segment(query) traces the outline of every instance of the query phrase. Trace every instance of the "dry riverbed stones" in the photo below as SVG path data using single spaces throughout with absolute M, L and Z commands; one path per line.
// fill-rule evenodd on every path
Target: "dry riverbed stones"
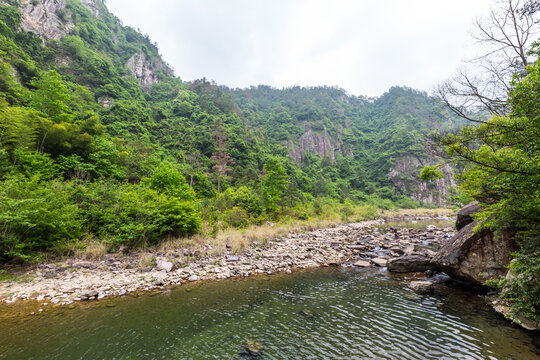
M 211 279 L 221 279 L 279 272 L 290 272 L 295 269 L 340 265 L 360 268 L 393 266 L 395 259 L 403 255 L 430 258 L 439 247 L 444 235 L 454 231 L 450 228 L 441 229 L 433 227 L 428 229 L 384 228 L 384 219 L 339 225 L 334 227 L 301 233 L 291 233 L 260 245 L 255 244 L 239 254 L 231 253 L 233 248 L 225 247 L 224 251 L 214 253 L 210 245 L 195 249 L 177 249 L 167 252 L 145 255 L 156 260 L 153 264 L 142 261 L 141 254 L 109 254 L 100 261 L 70 259 L 61 264 L 42 264 L 36 270 L 28 271 L 27 282 L 0 282 L 0 299 L 8 303 L 25 299 L 47 300 L 54 304 L 68 304 L 74 301 L 99 299 L 110 296 L 119 296 L 138 291 L 152 290 L 172 285 Z

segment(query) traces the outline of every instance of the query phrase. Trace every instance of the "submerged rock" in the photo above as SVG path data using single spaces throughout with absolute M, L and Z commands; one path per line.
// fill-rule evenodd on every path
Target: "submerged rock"
M 433 283 L 429 281 L 411 281 L 408 285 L 408 287 L 412 289 L 414 291 L 420 294 L 429 294 L 433 293 Z
M 250 339 L 248 339 L 244 344 L 244 351 L 243 353 L 251 356 L 258 357 L 262 356 L 262 355 L 264 348 L 262 344 L 254 340 Z
M 314 318 L 313 314 L 310 310 L 306 309 L 302 309 L 300 312 L 300 314 L 304 316 L 309 319 L 313 319 Z

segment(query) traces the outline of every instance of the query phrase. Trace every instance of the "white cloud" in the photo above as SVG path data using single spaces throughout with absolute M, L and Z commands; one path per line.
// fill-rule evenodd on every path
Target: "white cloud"
M 488 12 L 491 0 L 395 0 L 375 1 L 353 0 L 161 0 L 144 1 L 123 0 L 107 0 L 108 8 L 126 24 L 140 29 L 156 41 L 166 61 L 174 67 L 177 75 L 186 81 L 204 77 L 232 87 L 247 87 L 251 85 L 264 84 L 280 87 L 295 85 L 336 85 L 353 94 L 378 95 L 393 85 L 404 85 L 429 91 L 435 83 L 450 76 L 469 52 L 469 32 L 474 18 Z

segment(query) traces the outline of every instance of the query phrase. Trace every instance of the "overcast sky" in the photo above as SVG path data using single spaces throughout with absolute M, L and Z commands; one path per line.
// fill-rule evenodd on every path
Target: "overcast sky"
M 379 96 L 392 85 L 403 85 L 430 92 L 435 83 L 450 77 L 474 46 L 469 36 L 475 17 L 486 15 L 493 0 L 216 0 L 107 0 L 108 8 L 126 24 L 138 28 L 156 42 L 164 58 L 175 70 L 176 75 L 186 81 L 203 77 L 231 87 L 248 87 L 252 85 L 265 84 L 281 88 L 294 85 L 310 86 L 321 85 L 338 86 L 355 95 Z

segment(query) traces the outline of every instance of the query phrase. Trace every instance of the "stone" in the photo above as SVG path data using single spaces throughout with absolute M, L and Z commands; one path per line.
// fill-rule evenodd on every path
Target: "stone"
M 82 293 L 80 297 L 81 300 L 88 300 L 96 298 L 99 294 L 98 291 L 94 290 L 89 290 L 87 291 Z
M 371 263 L 369 261 L 363 260 L 357 260 L 353 265 L 357 267 L 371 267 Z
M 389 272 L 401 273 L 424 272 L 430 270 L 435 270 L 436 266 L 432 263 L 430 258 L 424 256 L 416 255 L 411 255 L 407 256 L 403 256 L 389 260 L 387 265 Z
M 522 315 L 516 315 L 512 314 L 508 305 L 501 299 L 496 298 L 490 301 L 489 303 L 496 312 L 502 315 L 506 318 L 521 326 L 523 328 L 530 331 L 536 331 L 540 330 L 540 324 L 536 323 L 533 319 L 528 318 Z
M 403 252 L 403 254 L 407 256 L 412 255 L 415 250 L 415 246 L 413 245 L 409 245 L 407 246 L 406 246 Z
M 248 339 L 244 344 L 244 353 L 250 356 L 257 357 L 261 357 L 263 352 L 264 348 L 262 344 L 254 340 L 250 339 Z
M 44 272 L 43 276 L 46 278 L 56 278 L 58 274 L 56 270 L 48 270 Z
M 78 267 L 91 269 L 95 269 L 97 267 L 94 264 L 88 261 L 80 261 L 74 264 L 75 267 Z
M 341 262 L 340 258 L 336 256 L 332 256 L 328 258 L 325 263 L 328 266 L 339 266 Z
M 433 284 L 429 281 L 411 281 L 408 285 L 408 287 L 412 289 L 414 291 L 420 294 L 429 294 L 433 293 Z
M 380 257 L 375 258 L 371 259 L 371 263 L 372 262 L 376 265 L 380 267 L 386 267 L 387 265 L 387 259 Z
M 188 281 L 192 282 L 200 280 L 198 279 L 200 278 L 196 275 L 195 274 L 191 275 L 188 279 Z
M 230 256 L 226 258 L 226 261 L 229 262 L 236 262 L 240 261 L 240 257 L 235 255 L 236 256 Z
M 481 210 L 480 204 L 476 201 L 467 205 L 460 210 L 457 215 L 456 222 L 456 229 L 459 231 L 466 226 L 474 221 L 471 216 Z
M 164 271 L 168 273 L 169 272 L 173 270 L 174 266 L 175 265 L 171 262 L 164 260 L 157 260 L 156 263 L 156 269 L 159 271 Z
M 489 229 L 484 229 L 476 233 L 472 230 L 479 224 L 475 221 L 464 227 L 453 237 L 445 241 L 440 249 L 432 260 L 438 269 L 446 273 L 453 278 L 474 286 L 482 286 L 486 280 L 503 277 L 507 275 L 507 266 L 510 262 L 512 258 L 511 254 L 517 250 L 517 246 L 511 233 L 507 232 L 502 232 L 497 237 Z

